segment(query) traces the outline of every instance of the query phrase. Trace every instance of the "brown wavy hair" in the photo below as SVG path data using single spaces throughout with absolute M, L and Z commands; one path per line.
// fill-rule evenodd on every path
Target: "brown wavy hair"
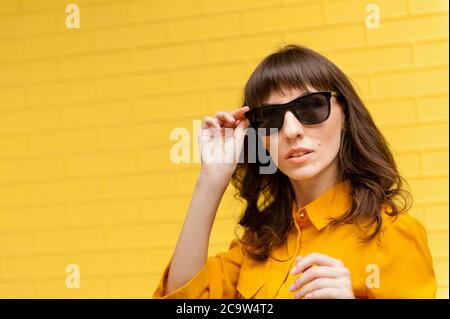
M 338 182 L 348 180 L 351 184 L 352 205 L 350 210 L 341 216 L 330 220 L 330 225 L 355 224 L 362 232 L 360 242 L 368 242 L 379 233 L 382 225 L 381 210 L 383 204 L 389 206 L 388 215 L 395 216 L 409 209 L 411 196 L 409 192 L 402 187 L 405 183 L 399 172 L 387 142 L 375 124 L 371 116 L 348 78 L 334 63 L 315 51 L 298 45 L 291 44 L 284 47 L 262 60 L 251 75 L 244 88 L 244 100 L 242 104 L 253 108 L 265 104 L 272 93 L 284 93 L 286 89 L 301 89 L 308 91 L 308 86 L 320 90 L 335 91 L 339 93 L 337 97 L 345 115 L 345 122 L 338 157 Z M 260 174 L 259 168 L 264 164 L 257 160 L 255 164 L 248 161 L 249 142 L 247 135 L 244 140 L 243 151 L 244 160 L 238 164 L 231 181 L 236 190 L 235 197 L 245 202 L 246 207 L 238 223 L 244 231 L 242 236 L 237 236 L 251 257 L 257 260 L 267 260 L 273 248 L 283 243 L 292 224 L 292 206 L 295 195 L 288 177 L 278 169 L 274 174 Z M 264 151 L 269 156 L 269 151 L 260 149 L 263 145 L 259 142 L 257 152 Z

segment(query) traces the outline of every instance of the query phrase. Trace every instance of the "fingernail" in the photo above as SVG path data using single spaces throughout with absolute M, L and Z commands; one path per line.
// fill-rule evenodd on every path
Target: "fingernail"
M 297 263 L 298 262 L 303 258 L 301 256 L 297 256 L 296 259 Z
M 288 288 L 291 292 L 295 290 L 295 284 L 293 284 Z
M 297 267 L 293 267 L 290 272 L 292 276 L 294 273 L 295 275 L 296 270 L 297 272 Z

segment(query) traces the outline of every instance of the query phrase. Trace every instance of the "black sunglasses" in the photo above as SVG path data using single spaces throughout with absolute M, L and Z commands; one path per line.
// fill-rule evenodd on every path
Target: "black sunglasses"
M 327 120 L 330 114 L 331 100 L 332 95 L 337 97 L 338 93 L 334 91 L 322 91 L 303 95 L 285 104 L 271 104 L 253 108 L 253 109 L 245 113 L 245 117 L 249 120 L 250 126 L 257 130 L 258 134 L 262 134 L 266 136 L 276 132 L 275 130 L 270 130 L 270 128 L 275 128 L 280 131 L 282 128 L 286 111 L 291 111 L 300 122 L 307 125 L 312 125 L 321 123 Z

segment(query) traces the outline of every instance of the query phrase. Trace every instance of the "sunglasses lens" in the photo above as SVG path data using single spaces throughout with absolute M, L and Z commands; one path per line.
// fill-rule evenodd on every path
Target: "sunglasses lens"
M 258 131 L 256 132 L 262 136 L 266 136 L 270 135 L 281 128 L 283 119 L 282 118 L 281 113 L 274 110 L 263 110 L 265 111 L 260 112 L 259 117 L 254 126 Z
M 297 116 L 303 123 L 310 124 L 316 124 L 320 123 L 324 121 L 328 118 L 329 114 L 329 97 L 321 94 L 314 94 L 298 101 L 295 105 L 295 111 Z

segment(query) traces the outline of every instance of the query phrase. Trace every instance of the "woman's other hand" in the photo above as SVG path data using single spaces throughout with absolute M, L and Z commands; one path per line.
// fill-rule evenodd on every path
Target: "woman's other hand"
M 342 261 L 320 253 L 312 253 L 302 258 L 299 255 L 296 259 L 296 264 L 291 270 L 291 274 L 301 274 L 288 289 L 294 293 L 294 298 L 298 299 L 302 298 L 309 299 L 355 299 L 352 287 L 350 272 L 345 266 Z

